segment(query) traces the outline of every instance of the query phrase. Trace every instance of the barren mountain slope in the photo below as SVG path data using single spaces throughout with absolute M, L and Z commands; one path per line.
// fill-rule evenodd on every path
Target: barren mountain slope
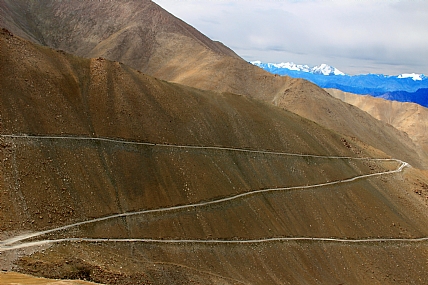
M 423 147 L 426 152 L 428 152 L 428 109 L 420 105 L 412 103 L 406 103 L 386 100 L 381 98 L 377 98 L 370 96 L 363 96 L 345 92 L 335 89 L 326 89 L 333 96 L 345 102 L 353 105 L 365 111 L 377 119 L 393 126 L 397 129 L 402 131 L 408 134 L 410 138 Z
M 181 40 L 174 42 L 176 53 L 186 53 L 190 52 L 180 47 L 189 39 L 216 54 L 233 57 L 238 57 L 235 53 L 220 43 L 212 41 L 189 25 L 168 13 L 150 0 L 71 1 L 61 1 L 43 0 L 39 1 L 11 0 L 1 0 L 0 5 L 0 25 L 8 28 L 14 33 L 37 43 L 63 50 L 85 57 L 96 57 L 100 56 L 117 61 L 125 62 L 130 66 L 143 71 L 147 69 L 153 52 L 159 49 L 163 49 L 162 44 L 158 42 L 157 37 L 167 34 L 177 34 L 183 36 Z
M 339 158 L 335 156 L 358 156 L 385 157 L 382 152 L 350 138 L 339 135 L 292 113 L 245 96 L 204 91 L 162 81 L 142 74 L 120 63 L 99 59 L 84 59 L 34 45 L 2 31 L 0 38 L 0 116 L 1 122 L 0 163 L 0 187 L 1 265 L 8 269 L 6 262 L 16 257 L 16 250 L 7 250 L 10 245 L 19 247 L 20 243 L 5 240 L 24 233 L 52 229 L 52 232 L 20 240 L 24 242 L 58 238 L 75 239 L 31 248 L 35 252 L 16 260 L 16 269 L 36 275 L 54 278 L 81 278 L 108 284 L 299 284 L 333 283 L 376 284 L 428 280 L 426 264 L 428 250 L 426 242 L 387 240 L 428 236 L 426 200 L 413 189 L 425 194 L 428 179 L 416 169 L 406 168 L 401 172 L 350 180 L 346 179 L 372 173 L 386 172 L 399 167 L 398 162 Z M 385 238 L 384 242 L 346 242 L 347 239 L 369 239 L 374 237 Z M 279 241 L 240 242 L 274 237 L 287 238 Z M 154 239 L 154 241 L 129 240 L 113 241 L 114 238 Z M 126 216 L 108 216 L 132 211 L 146 211 Z M 79 241 L 80 238 L 102 238 L 97 241 Z M 336 237 L 343 241 L 317 240 Z M 293 237 L 304 237 L 308 240 L 288 240 Z M 81 221 L 89 221 L 84 224 L 70 226 Z M 157 239 L 178 241 L 163 243 Z M 107 217 L 97 222 L 89 219 Z M 60 231 L 55 227 L 70 225 Z M 256 190 L 267 190 L 247 195 Z M 315 154 L 321 157 L 299 155 Z
M 326 92 L 306 81 L 274 76 L 246 62 L 220 43 L 212 41 L 185 23 L 168 13 L 151 1 L 120 0 L 102 1 L 62 1 L 44 0 L 40 1 L 4 0 L 0 2 L 0 24 L 17 34 L 38 43 L 86 57 L 101 57 L 122 62 L 132 67 L 159 78 L 203 89 L 247 95 L 273 103 L 345 135 L 354 137 L 387 153 L 392 156 L 403 159 L 418 167 L 427 167 L 428 162 L 427 154 L 417 149 L 405 135 L 375 120 L 364 112 L 330 96 Z

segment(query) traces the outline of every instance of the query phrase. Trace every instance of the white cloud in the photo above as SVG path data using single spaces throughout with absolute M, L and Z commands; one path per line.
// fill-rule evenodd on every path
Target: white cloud
M 428 1 L 422 0 L 350 0 L 346 1 L 328 0 L 270 0 L 217 0 L 183 0 L 179 1 L 167 0 L 154 0 L 160 5 L 173 14 L 182 19 L 213 39 L 221 41 L 247 60 L 258 60 L 271 62 L 292 61 L 303 64 L 315 65 L 325 62 L 347 73 L 356 73 L 379 72 L 390 74 L 409 73 L 413 72 L 428 74 Z

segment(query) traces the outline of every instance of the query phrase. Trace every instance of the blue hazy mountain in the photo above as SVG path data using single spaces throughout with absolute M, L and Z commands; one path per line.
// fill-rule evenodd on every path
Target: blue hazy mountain
M 348 75 L 335 68 L 325 64 L 313 67 L 291 63 L 263 63 L 259 61 L 255 61 L 251 63 L 264 69 L 265 70 L 274 74 L 285 75 L 296 78 L 302 78 L 310 81 L 323 88 L 335 88 L 349 93 L 370 95 L 403 102 L 413 102 L 428 107 L 428 77 L 422 74 L 403 74 L 394 76 L 379 74 Z
M 423 106 L 428 107 L 428 88 L 423 88 L 421 89 L 420 89 L 415 92 L 410 93 L 405 91 L 398 91 L 390 92 L 377 96 L 388 100 L 391 100 L 403 102 L 411 102 L 419 104 Z

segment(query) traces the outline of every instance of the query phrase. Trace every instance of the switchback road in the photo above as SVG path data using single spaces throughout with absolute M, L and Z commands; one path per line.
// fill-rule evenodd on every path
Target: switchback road
M 308 240 L 322 242 L 335 242 L 350 243 L 400 241 L 403 242 L 419 242 L 428 240 L 428 238 L 387 238 L 361 239 L 357 240 L 340 238 L 287 237 L 283 237 L 251 240 L 173 240 L 151 239 L 108 239 L 68 238 L 52 240 L 45 240 L 26 242 L 23 241 L 74 227 L 116 218 L 153 213 L 165 212 L 182 210 L 192 208 L 203 207 L 222 203 L 250 196 L 269 192 L 316 188 L 347 183 L 376 176 L 387 175 L 401 172 L 404 168 L 410 165 L 405 162 L 397 159 L 383 158 L 361 158 L 334 156 L 329 156 L 280 152 L 269 151 L 265 150 L 254 150 L 228 147 L 206 146 L 193 146 L 183 145 L 161 144 L 142 142 L 137 142 L 126 140 L 109 138 L 68 136 L 15 135 L 0 135 L 0 137 L 14 139 L 59 140 L 74 140 L 103 141 L 112 143 L 141 145 L 172 148 L 218 150 L 255 153 L 271 154 L 289 156 L 310 157 L 332 159 L 341 159 L 383 161 L 394 161 L 398 163 L 398 167 L 394 170 L 376 173 L 361 175 L 346 179 L 317 184 L 288 187 L 270 188 L 250 191 L 236 195 L 215 200 L 155 209 L 151 209 L 117 214 L 79 222 L 63 226 L 42 231 L 19 235 L 0 242 L 0 252 L 10 250 L 55 243 L 66 242 L 139 242 L 162 243 L 198 243 L 221 244 L 248 243 L 258 243 L 278 241 L 299 241 Z

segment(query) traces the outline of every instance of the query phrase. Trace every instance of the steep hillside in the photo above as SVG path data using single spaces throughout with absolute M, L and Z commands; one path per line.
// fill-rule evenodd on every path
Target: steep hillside
M 0 24 L 18 35 L 38 43 L 85 57 L 101 57 L 121 62 L 158 78 L 202 89 L 246 95 L 272 103 L 289 110 L 345 135 L 354 137 L 365 143 L 373 146 L 392 156 L 405 160 L 418 167 L 427 167 L 428 161 L 427 154 L 420 150 L 404 134 L 394 130 L 363 112 L 330 96 L 323 90 L 308 82 L 285 77 L 275 76 L 241 59 L 231 50 L 219 43 L 212 41 L 191 27 L 148 0 L 140 1 L 133 0 L 121 1 L 117 0 L 105 1 L 61 1 L 45 0 L 39 1 L 5 0 L 0 3 Z
M 123 64 L 100 59 L 85 59 L 31 44 L 3 30 L 0 36 L 0 113 L 1 117 L 0 150 L 0 248 L 2 269 L 10 269 L 13 262 L 15 270 L 52 278 L 78 278 L 108 284 L 312 284 L 320 283 L 388 284 L 428 280 L 426 264 L 428 250 L 426 240 L 413 240 L 428 236 L 426 202 L 428 180 L 423 173 L 396 160 L 357 159 L 363 157 L 385 158 L 384 152 L 356 140 L 339 134 L 292 113 L 246 96 L 205 91 L 163 81 L 140 73 Z
M 58 1 L 46 0 L 29 2 L 22 0 L 4 0 L 0 5 L 0 25 L 8 29 L 15 34 L 34 42 L 88 58 L 101 57 L 120 62 L 156 77 L 204 89 L 243 94 L 250 94 L 256 97 L 262 97 L 265 92 L 273 93 L 285 83 L 281 80 L 276 80 L 266 72 L 246 62 L 229 49 L 220 43 L 212 41 L 192 27 L 173 16 L 151 1 L 147 0 L 139 1 L 134 0 L 120 1 Z M 267 81 L 263 90 L 258 90 L 261 81 Z M 255 77 L 259 79 L 253 83 L 250 79 Z
M 188 40 L 210 51 L 215 54 L 232 57 L 238 57 L 235 53 L 220 43 L 212 41 L 184 22 L 168 13 L 150 0 L 76 1 L 59 1 L 43 0 L 39 1 L 5 0 L 0 3 L 0 26 L 7 27 L 15 34 L 40 44 L 64 50 L 85 57 L 102 57 L 127 63 L 131 67 L 144 71 L 152 67 L 151 58 L 156 51 L 164 49 L 162 40 L 170 35 L 181 35 L 181 39 L 171 39 L 174 44 L 174 53 L 188 53 L 185 45 Z
M 335 89 L 326 89 L 333 96 L 345 102 L 353 105 L 365 111 L 377 119 L 391 125 L 397 129 L 407 133 L 412 140 L 423 148 L 428 153 L 428 124 L 427 120 L 428 116 L 428 109 L 417 104 L 411 103 L 404 103 L 396 101 L 391 101 L 370 96 L 363 96 L 345 92 Z

